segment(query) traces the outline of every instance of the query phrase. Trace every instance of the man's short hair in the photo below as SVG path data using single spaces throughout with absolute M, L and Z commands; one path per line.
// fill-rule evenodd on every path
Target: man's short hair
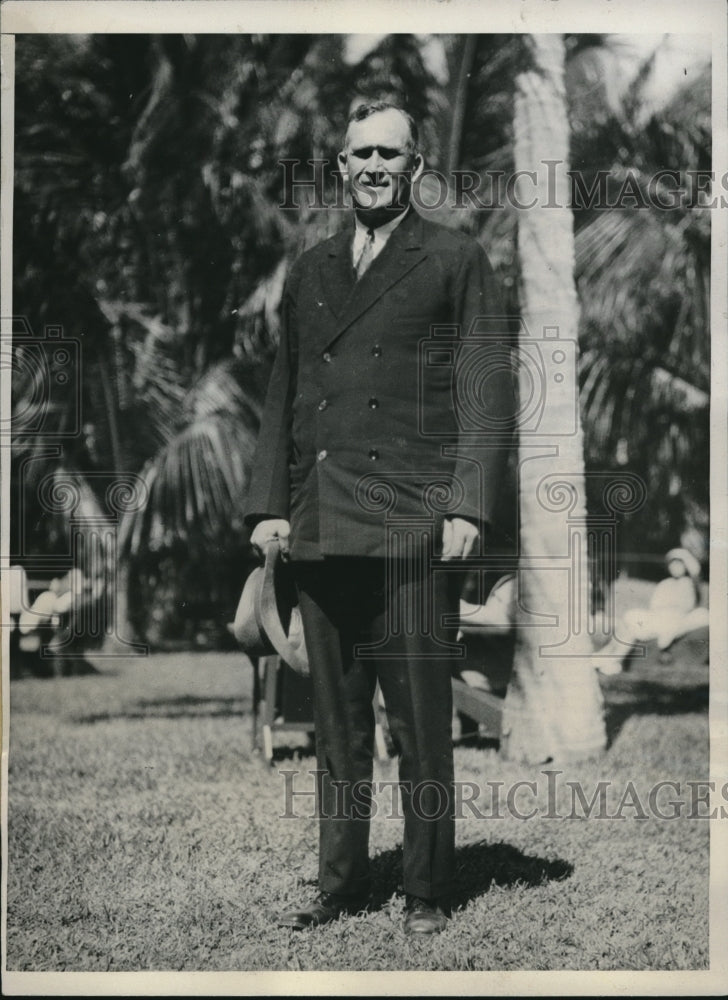
M 403 108 L 389 101 L 379 100 L 381 101 L 364 102 L 356 106 L 350 114 L 347 123 L 347 138 L 349 125 L 354 122 L 362 121 L 374 114 L 389 110 L 394 110 L 400 113 L 405 119 L 409 128 L 411 153 L 417 152 L 419 139 L 419 130 L 414 118 Z

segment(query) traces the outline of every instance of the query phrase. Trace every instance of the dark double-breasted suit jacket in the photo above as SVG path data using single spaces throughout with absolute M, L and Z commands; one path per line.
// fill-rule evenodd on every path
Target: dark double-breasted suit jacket
M 298 561 L 333 556 L 385 556 L 385 519 L 401 522 L 431 519 L 436 534 L 445 515 L 458 515 L 480 523 L 489 521 L 499 488 L 510 441 L 515 402 L 507 329 L 492 269 L 482 248 L 474 239 L 430 222 L 411 209 L 363 277 L 356 283 L 351 262 L 352 225 L 302 255 L 294 264 L 284 293 L 281 341 L 268 389 L 246 512 L 248 524 L 266 517 L 286 518 L 291 522 L 291 558 Z
M 349 791 L 344 792 L 346 823 L 338 819 L 337 795 L 371 779 L 374 723 L 372 704 L 376 677 L 383 691 L 403 789 L 427 787 L 432 798 L 439 788 L 447 801 L 453 780 L 451 663 L 440 641 L 440 622 L 456 613 L 458 596 L 455 575 L 431 572 L 427 557 L 389 563 L 383 557 L 399 552 L 391 539 L 414 538 L 436 555 L 447 513 L 487 523 L 499 491 L 515 407 L 508 338 L 492 271 L 483 250 L 474 240 L 424 220 L 411 209 L 362 278 L 355 283 L 351 255 L 353 226 L 302 255 L 293 267 L 284 294 L 281 342 L 268 389 L 246 513 L 249 524 L 266 517 L 290 519 L 291 543 L 313 683 L 317 760 L 323 776 L 320 797 L 319 889 L 344 894 L 364 893 L 368 886 L 368 824 L 356 821 Z M 432 899 L 449 893 L 454 872 L 454 823 L 452 811 L 429 797 L 418 813 L 410 794 L 404 792 L 403 884 L 406 892 Z M 389 628 L 390 622 L 409 620 L 417 609 L 418 628 Z M 363 639 L 377 652 L 374 664 L 355 644 Z M 397 584 L 390 592 L 384 589 L 385 570 Z

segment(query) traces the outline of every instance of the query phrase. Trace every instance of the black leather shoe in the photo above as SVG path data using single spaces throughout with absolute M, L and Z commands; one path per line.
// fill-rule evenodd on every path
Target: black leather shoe
M 320 925 L 335 920 L 342 914 L 353 914 L 363 911 L 367 905 L 367 897 L 338 895 L 331 893 L 321 892 L 309 906 L 296 910 L 285 911 L 278 918 L 278 926 L 301 930 L 307 927 Z
M 448 920 L 448 915 L 435 899 L 431 900 L 409 895 L 406 899 L 406 907 L 404 925 L 405 934 L 432 934 L 439 933 L 446 927 Z

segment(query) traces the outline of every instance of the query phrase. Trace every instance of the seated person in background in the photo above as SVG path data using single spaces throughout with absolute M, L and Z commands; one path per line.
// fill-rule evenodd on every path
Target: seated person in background
M 47 590 L 41 592 L 30 607 L 24 607 L 20 614 L 18 626 L 21 636 L 26 636 L 47 625 L 58 627 L 61 617 L 89 596 L 88 592 L 91 585 L 79 568 L 73 568 L 63 576 L 52 579 Z M 21 648 L 27 648 L 26 644 L 21 644 Z
M 611 675 L 621 672 L 624 660 L 635 643 L 656 640 L 661 654 L 661 662 L 669 662 L 666 651 L 675 640 L 691 631 L 708 625 L 708 609 L 699 606 L 700 594 L 698 583 L 700 576 L 700 563 L 687 549 L 677 548 L 666 553 L 665 560 L 669 576 L 656 585 L 648 608 L 631 608 L 625 612 L 622 622 L 610 641 L 593 660 L 593 666 L 604 674 Z

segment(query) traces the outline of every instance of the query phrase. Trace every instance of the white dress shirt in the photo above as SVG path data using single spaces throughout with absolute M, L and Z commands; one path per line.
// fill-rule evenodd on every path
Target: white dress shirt
M 408 210 L 406 208 L 402 213 L 389 222 L 373 230 L 374 236 L 372 250 L 372 262 L 381 253 L 391 234 L 403 220 Z M 352 262 L 355 267 L 361 255 L 370 229 L 355 215 L 355 231 L 352 248 Z

